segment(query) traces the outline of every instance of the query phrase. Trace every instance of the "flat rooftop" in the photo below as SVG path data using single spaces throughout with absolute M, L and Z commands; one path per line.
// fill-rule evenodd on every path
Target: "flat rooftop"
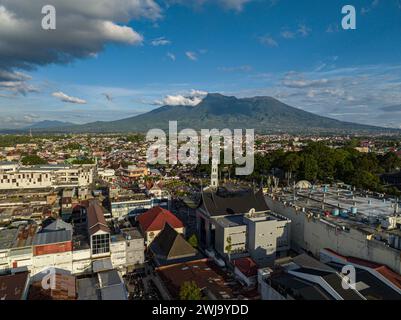
M 265 212 L 263 213 L 256 213 L 252 215 L 244 215 L 242 214 L 238 215 L 226 216 L 213 219 L 218 223 L 218 224 L 224 228 L 238 227 L 239 226 L 248 224 L 243 219 L 247 219 L 253 222 L 276 221 L 283 221 L 287 220 L 287 218 L 271 212 Z
M 275 196 L 282 202 L 290 203 L 299 208 L 304 208 L 306 212 L 311 212 L 315 214 L 320 214 L 320 219 L 323 221 L 341 228 L 351 228 L 356 229 L 368 235 L 379 233 L 375 225 L 377 219 L 383 218 L 394 215 L 395 207 L 395 199 L 387 199 L 364 195 L 360 193 L 347 190 L 330 187 L 324 191 L 323 188 L 317 188 L 313 190 L 296 190 L 295 199 L 293 190 L 286 190 L 280 193 L 278 192 Z M 332 215 L 334 209 L 340 210 L 340 215 L 336 216 Z M 348 212 L 345 217 L 340 216 L 343 210 Z M 352 207 L 357 208 L 357 213 L 352 213 Z M 331 213 L 326 215 L 326 212 Z
M 239 226 L 245 225 L 245 223 L 243 221 L 244 218 L 243 215 L 234 215 L 232 216 L 228 216 L 215 219 L 215 220 L 218 224 L 224 228 L 238 227 Z
M 314 190 L 301 190 L 297 191 L 295 204 L 300 206 L 322 208 L 322 204 L 324 203 L 327 210 L 338 208 L 346 210 L 349 210 L 353 207 L 357 208 L 358 214 L 363 215 L 367 217 L 372 216 L 388 216 L 394 214 L 395 206 L 395 199 L 388 199 L 375 197 L 356 192 L 350 191 L 345 189 L 329 188 L 325 190 L 322 188 L 317 188 Z M 289 201 L 294 201 L 293 193 L 292 191 L 285 194 Z

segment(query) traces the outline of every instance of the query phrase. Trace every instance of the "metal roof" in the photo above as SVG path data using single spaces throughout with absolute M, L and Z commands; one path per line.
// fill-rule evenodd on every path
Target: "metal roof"
M 72 231 L 70 230 L 58 230 L 58 231 L 39 233 L 35 235 L 33 241 L 33 245 L 43 245 L 55 243 L 60 243 L 65 242 L 72 241 Z

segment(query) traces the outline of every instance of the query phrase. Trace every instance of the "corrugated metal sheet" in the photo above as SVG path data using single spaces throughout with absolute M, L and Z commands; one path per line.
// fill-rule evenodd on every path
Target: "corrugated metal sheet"
M 40 233 L 39 233 L 34 236 L 33 243 L 34 246 L 39 245 L 44 245 L 48 244 L 65 242 L 72 241 L 72 231 L 68 230 L 59 230 L 59 231 Z

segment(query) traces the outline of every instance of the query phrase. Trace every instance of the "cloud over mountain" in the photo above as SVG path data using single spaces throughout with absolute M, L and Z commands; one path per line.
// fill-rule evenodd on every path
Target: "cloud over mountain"
M 60 91 L 58 92 L 54 92 L 52 95 L 52 96 L 57 98 L 63 102 L 77 104 L 84 104 L 88 103 L 84 100 L 76 97 L 70 96 Z
M 196 90 L 191 90 L 190 94 L 184 95 L 167 95 L 164 99 L 160 101 L 160 100 L 155 101 L 154 105 L 159 105 L 180 106 L 195 106 L 199 104 L 206 97 L 208 93 L 204 91 Z

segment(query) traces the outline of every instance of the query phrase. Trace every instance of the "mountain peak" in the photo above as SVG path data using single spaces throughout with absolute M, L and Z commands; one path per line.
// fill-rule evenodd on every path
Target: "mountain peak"
M 234 96 L 227 96 L 220 93 L 208 93 L 204 99 L 202 100 L 227 100 L 238 99 Z
M 245 98 L 238 98 L 217 93 L 209 93 L 197 107 L 179 106 L 164 106 L 143 114 L 133 117 L 116 121 L 99 123 L 91 123 L 83 125 L 67 127 L 58 126 L 52 131 L 77 132 L 146 132 L 151 129 L 156 128 L 168 131 L 169 121 L 177 121 L 180 129 L 187 128 L 198 129 L 253 129 L 259 133 L 310 133 L 325 132 L 329 133 L 372 132 L 389 132 L 385 129 L 377 127 L 340 121 L 317 115 L 288 105 L 272 97 L 266 96 L 261 96 Z

